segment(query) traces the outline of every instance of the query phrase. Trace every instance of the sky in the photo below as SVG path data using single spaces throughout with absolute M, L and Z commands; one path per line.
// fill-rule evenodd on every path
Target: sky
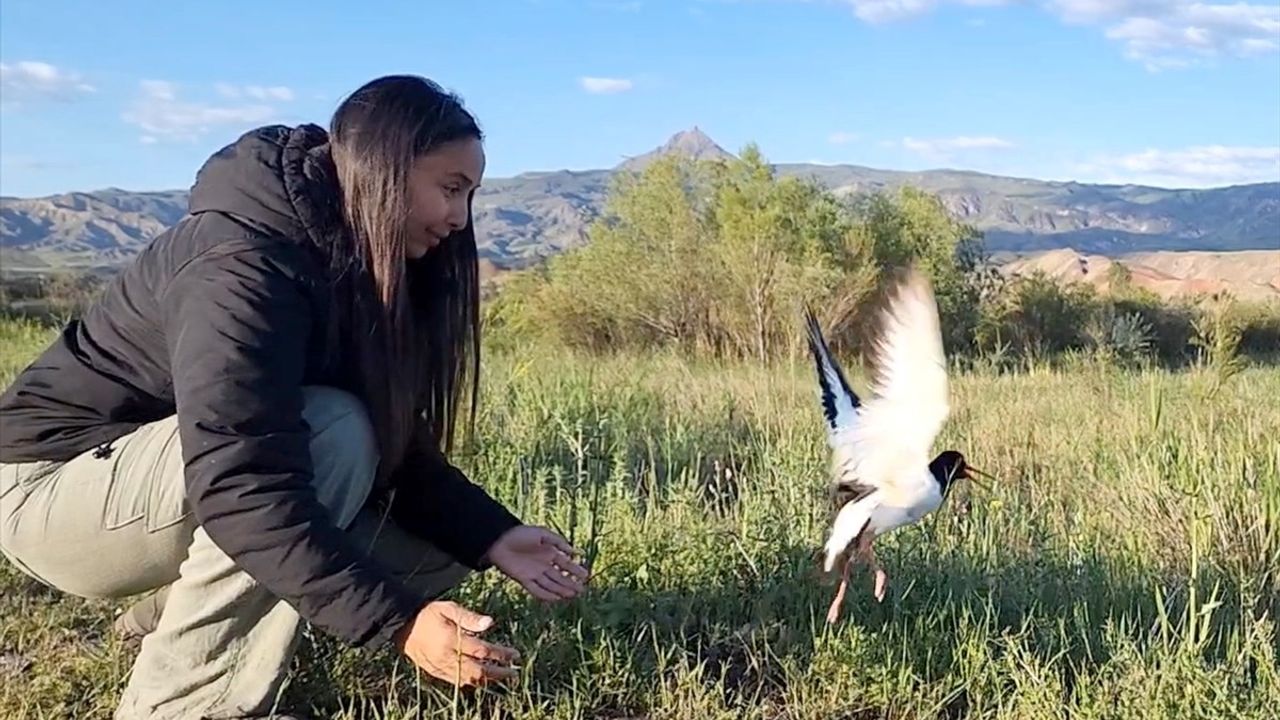
M 5 0 L 0 5 L 0 194 L 29 196 L 117 187 L 132 190 L 186 189 L 205 158 L 246 130 L 263 124 L 312 122 L 324 126 L 344 95 L 381 74 L 412 73 L 429 77 L 460 94 L 486 131 L 487 177 L 507 177 L 521 172 L 609 167 L 659 145 L 675 132 L 697 126 L 733 153 L 754 142 L 770 161 L 861 165 L 892 169 L 957 168 L 1040 179 L 1144 183 L 1167 187 L 1206 187 L 1280 180 L 1280 0 L 521 0 L 331 3 L 302 1 L 177 3 Z

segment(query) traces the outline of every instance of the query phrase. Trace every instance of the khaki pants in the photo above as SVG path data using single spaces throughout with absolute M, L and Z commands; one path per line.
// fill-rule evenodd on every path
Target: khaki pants
M 88 598 L 121 598 L 165 587 L 163 610 L 154 629 L 145 636 L 115 716 L 117 720 L 264 717 L 274 708 L 299 637 L 301 618 L 291 606 L 270 594 L 217 547 L 194 521 L 184 497 L 183 469 L 175 417 L 145 426 L 113 444 L 114 452 L 102 459 L 90 451 L 69 461 L 0 465 L 0 551 L 25 574 L 64 592 Z M 362 405 L 352 396 L 333 388 L 307 388 L 304 416 L 312 430 L 310 447 L 316 494 L 335 520 L 378 560 L 423 595 L 424 604 L 459 582 L 468 570 L 438 549 L 404 532 L 366 506 L 378 459 Z

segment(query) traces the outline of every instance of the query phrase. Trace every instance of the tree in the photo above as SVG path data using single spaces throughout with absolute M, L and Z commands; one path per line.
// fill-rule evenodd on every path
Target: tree
M 791 322 L 812 286 L 821 280 L 823 265 L 831 260 L 827 248 L 838 239 L 842 224 L 834 203 L 818 185 L 796 178 L 778 179 L 756 147 L 748 146 L 737 161 L 723 166 L 716 178 L 713 210 L 715 237 L 711 250 L 711 263 L 722 270 L 720 315 L 723 326 L 740 355 L 753 355 L 762 362 L 771 358 L 790 333 Z
M 887 280 L 892 269 L 916 262 L 930 277 L 937 299 L 945 346 L 952 353 L 970 348 L 979 321 L 982 289 L 989 279 L 984 277 L 984 254 L 979 231 L 954 219 L 937 197 L 906 185 L 896 195 L 879 193 L 870 195 L 856 201 L 852 208 L 859 220 L 854 233 L 876 264 L 882 279 Z
M 705 254 L 708 234 L 697 178 L 698 168 L 680 155 L 667 155 L 650 164 L 638 175 L 623 174 L 616 178 L 603 214 L 589 229 L 590 242 L 582 248 L 558 256 L 549 261 L 547 278 L 551 286 L 542 290 L 542 304 L 551 306 L 547 314 L 570 336 L 602 336 L 605 342 L 637 341 L 650 338 L 692 346 L 699 342 L 698 331 L 702 316 L 708 311 L 704 299 L 708 280 Z
M 618 176 L 602 216 L 590 229 L 590 243 L 551 259 L 544 273 L 527 273 L 525 282 L 509 283 L 505 292 L 517 292 L 494 317 L 510 328 L 546 328 L 571 345 L 600 349 L 616 344 L 638 349 L 672 345 L 693 353 L 752 358 L 760 362 L 805 350 L 801 310 L 812 306 L 834 346 L 849 345 L 871 316 L 871 299 L 890 269 L 915 261 L 934 278 L 948 344 L 954 348 L 970 342 L 978 314 L 979 234 L 954 220 L 934 197 L 909 188 L 892 195 L 874 195 L 851 207 L 814 180 L 779 176 L 753 144 L 732 160 L 696 161 L 674 153 L 660 158 L 638 173 Z

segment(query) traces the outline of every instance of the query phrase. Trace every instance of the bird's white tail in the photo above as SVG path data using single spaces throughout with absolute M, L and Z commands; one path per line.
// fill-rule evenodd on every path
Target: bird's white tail
M 848 503 L 841 508 L 834 522 L 830 536 L 825 546 L 826 556 L 823 569 L 829 573 L 833 568 L 836 559 L 858 535 L 867 524 L 878 499 L 879 492 L 875 492 L 857 501 Z

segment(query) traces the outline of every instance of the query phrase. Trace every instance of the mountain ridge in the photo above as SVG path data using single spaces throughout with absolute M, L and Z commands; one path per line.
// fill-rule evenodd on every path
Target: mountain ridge
M 1069 248 L 1085 254 L 1108 256 L 1138 252 L 1193 250 L 1209 252 L 1280 249 L 1280 181 L 1199 189 L 1173 189 L 1134 184 L 1108 184 L 1002 176 L 978 171 L 944 168 L 922 171 L 887 170 L 852 164 L 827 165 L 782 162 L 772 164 L 779 175 L 809 176 L 839 195 L 893 190 L 909 184 L 936 195 L 953 215 L 983 231 L 989 251 L 1025 253 Z M 656 158 L 672 151 L 703 159 L 734 157 L 696 126 L 676 133 L 651 151 L 627 158 L 612 168 L 532 171 L 488 180 L 473 200 L 481 256 L 499 267 L 520 268 L 586 242 L 588 226 L 602 211 L 612 178 L 618 173 L 640 171 Z M 33 198 L 0 197 L 0 257 L 9 268 L 36 271 L 57 267 L 110 267 L 125 262 L 156 235 L 185 215 L 188 191 L 178 189 L 134 191 L 110 187 L 94 191 L 75 191 Z
M 999 265 L 1000 271 L 1010 277 L 1039 272 L 1066 284 L 1080 283 L 1090 285 L 1102 293 L 1112 292 L 1114 279 L 1113 266 L 1124 267 L 1129 285 L 1148 291 L 1165 300 L 1211 296 L 1226 292 L 1235 298 L 1246 302 L 1280 304 L 1280 250 L 1250 250 L 1226 252 L 1168 251 L 1130 253 L 1114 256 L 1088 255 L 1069 249 L 1058 249 L 1009 258 Z

